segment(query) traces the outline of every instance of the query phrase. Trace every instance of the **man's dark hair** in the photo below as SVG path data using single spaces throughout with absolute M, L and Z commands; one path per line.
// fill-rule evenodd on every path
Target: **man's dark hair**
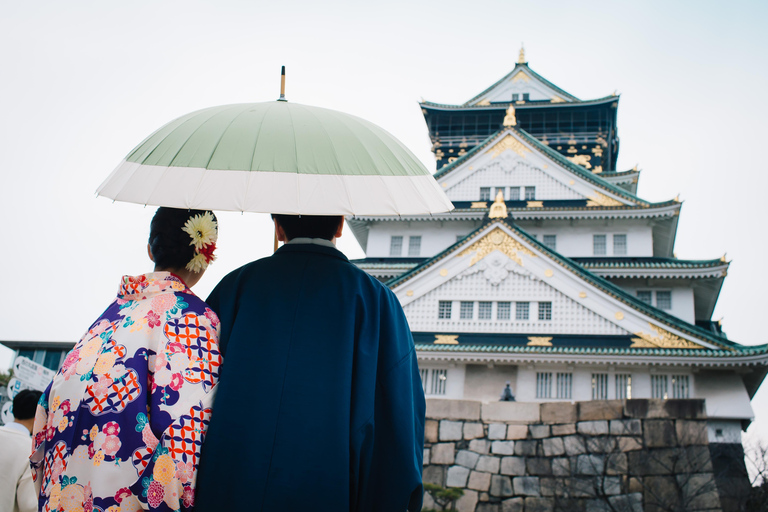
M 156 212 L 151 222 L 150 227 L 149 243 L 156 267 L 160 269 L 170 269 L 175 270 L 184 269 L 195 255 L 195 246 L 190 244 L 191 236 L 182 229 L 188 220 L 194 216 L 204 214 L 204 210 L 195 210 L 160 207 Z M 210 211 L 215 221 L 215 215 Z
M 314 216 L 302 215 L 302 216 L 278 214 L 273 214 L 272 218 L 277 220 L 287 236 L 288 240 L 305 237 L 310 238 L 319 238 L 331 240 L 335 235 L 343 216 Z
M 20 420 L 25 420 L 34 419 L 36 412 L 37 404 L 42 394 L 41 391 L 27 389 L 21 391 L 14 397 L 12 410 L 15 419 Z

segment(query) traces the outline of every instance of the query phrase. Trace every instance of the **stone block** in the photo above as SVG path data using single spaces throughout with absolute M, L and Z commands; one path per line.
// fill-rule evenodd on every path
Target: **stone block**
M 626 420 L 610 420 L 610 434 L 614 436 L 637 436 L 642 435 L 642 422 L 638 419 L 630 419 Z
M 430 419 L 441 420 L 441 419 L 460 420 L 469 420 L 476 421 L 480 419 L 481 402 L 462 400 L 434 399 L 426 399 L 426 417 Z
M 633 399 L 625 401 L 624 411 L 625 417 L 635 418 L 664 419 L 668 418 L 675 419 L 706 419 L 706 411 L 703 399 L 689 399 L 685 400 L 673 399 L 668 400 L 656 399 Z
M 513 482 L 514 494 L 517 496 L 540 496 L 540 486 L 539 477 L 528 476 L 514 477 L 512 481 Z
M 689 446 L 681 448 L 683 455 L 678 460 L 675 469 L 675 473 L 700 473 L 713 471 L 710 454 L 708 446 Z
M 642 493 L 643 489 L 643 485 L 641 479 L 634 477 L 629 477 L 628 488 L 630 493 Z
M 531 435 L 534 439 L 539 439 L 546 438 L 550 436 L 550 425 L 530 425 L 529 428 Z
M 646 476 L 657 476 L 669 475 L 673 473 L 680 457 L 680 449 L 668 449 L 640 450 L 628 453 L 629 475 Z
M 479 495 L 479 501 L 482 502 L 486 502 L 490 500 L 490 494 L 487 492 L 480 492 Z
M 488 427 L 488 439 L 495 440 L 502 440 L 506 438 L 507 425 L 502 423 L 491 423 Z
M 600 455 L 585 455 L 587 454 L 577 456 L 576 469 L 576 474 L 583 475 L 602 475 L 605 470 L 605 457 Z
M 555 501 L 553 498 L 531 497 L 526 497 L 525 500 L 525 512 L 553 512 L 554 510 Z
M 557 457 L 552 459 L 552 467 L 553 475 L 558 476 L 566 476 L 570 475 L 571 471 L 570 464 L 570 459 L 563 457 Z M 503 469 L 503 463 L 502 466 Z
M 600 436 L 596 437 L 588 437 L 586 441 L 588 453 L 609 453 L 616 450 L 617 442 L 616 437 L 606 436 Z
M 456 453 L 455 459 L 455 464 L 456 464 L 472 469 L 474 469 L 480 457 L 478 453 L 466 450 L 461 450 Z
M 540 477 L 540 492 L 542 496 L 555 496 L 558 487 L 557 483 L 557 479 L 550 477 Z
M 577 430 L 580 434 L 589 435 L 604 435 L 609 433 L 609 429 L 608 422 L 604 420 L 597 420 L 595 421 L 584 421 L 577 423 Z
M 482 439 L 478 439 L 470 441 L 468 446 L 469 450 L 481 454 L 488 454 L 490 451 L 490 442 L 486 440 Z
M 484 437 L 485 434 L 483 424 L 474 422 L 468 422 L 464 424 L 464 428 L 463 432 L 465 440 L 470 440 Z
M 534 456 L 537 454 L 537 450 L 536 450 L 538 442 L 530 440 L 524 441 L 516 441 L 515 446 L 514 455 L 530 456 Z
M 475 512 L 500 512 L 500 503 L 493 502 L 493 503 L 487 502 L 478 504 Z
M 670 476 L 649 476 L 644 478 L 644 493 L 645 511 L 651 511 L 658 512 L 670 510 L 684 510 L 684 505 L 678 493 L 677 483 L 674 477 Z
M 424 483 L 430 483 L 441 486 L 445 486 L 445 467 L 443 466 L 432 465 L 426 467 L 423 469 L 422 478 Z
M 586 500 L 584 502 L 584 512 L 613 512 L 607 500 L 601 497 L 602 498 Z
M 515 498 L 510 498 L 502 501 L 502 512 L 524 512 L 524 499 L 517 497 Z
M 432 445 L 430 459 L 431 464 L 436 464 L 453 465 L 455 461 L 455 443 L 440 443 Z
M 700 445 L 707 445 L 708 443 L 707 423 L 703 421 L 681 420 L 675 420 L 675 426 L 678 444 L 681 446 Z
M 613 496 L 621 494 L 621 478 L 617 476 L 607 476 L 601 479 L 602 494 L 609 496 Z
M 479 491 L 488 491 L 490 488 L 491 476 L 493 476 L 489 473 L 480 472 L 476 471 L 472 471 L 469 477 L 469 481 L 467 485 L 468 488 Z
M 720 502 L 717 488 L 714 477 L 710 472 L 703 474 L 699 474 L 677 475 L 677 482 L 687 509 L 691 510 L 715 508 L 719 508 Z
M 511 455 L 515 454 L 515 448 L 516 444 L 520 443 L 524 443 L 527 441 L 493 441 L 491 445 L 491 452 L 495 454 L 504 455 Z
M 624 409 L 624 402 L 620 400 L 602 400 L 598 401 L 592 401 L 580 402 L 578 405 L 578 417 L 579 421 L 609 420 L 620 419 L 623 417 Z
M 574 423 L 578 420 L 577 408 L 576 404 L 565 402 L 556 402 L 554 403 L 542 403 L 540 407 L 541 422 L 548 424 L 553 424 Z
M 446 487 L 458 487 L 462 488 L 466 487 L 470 471 L 468 468 L 461 466 L 452 466 L 448 468 L 446 482 Z
M 645 446 L 649 448 L 662 448 L 675 446 L 677 443 L 676 438 L 675 423 L 671 420 L 657 420 L 648 420 L 645 422 L 644 435 Z
M 429 462 L 430 453 L 430 449 L 428 448 L 424 448 L 423 451 L 423 464 L 424 466 L 429 465 L 430 461 Z
M 527 438 L 528 431 L 528 427 L 525 425 L 515 425 L 513 424 L 508 426 L 507 431 L 507 440 L 522 440 Z
M 643 496 L 641 492 L 634 492 L 634 493 L 615 496 L 610 497 L 608 501 L 613 511 L 632 512 L 643 512 Z
M 474 491 L 470 490 L 464 490 L 464 495 L 456 501 L 456 510 L 460 512 L 475 512 L 476 507 L 478 502 L 478 493 Z
M 558 437 L 554 438 L 544 439 L 543 438 L 542 443 L 543 452 L 545 456 L 550 457 L 557 456 L 565 454 L 565 449 L 563 439 Z
M 512 479 L 508 476 L 492 475 L 490 491 L 490 495 L 494 497 L 509 497 L 513 495 Z M 538 487 L 538 481 L 537 483 L 537 489 Z M 514 494 L 519 494 L 515 492 Z
M 524 476 L 526 472 L 525 458 L 521 457 L 503 457 L 501 460 L 501 466 L 500 470 L 501 474 L 505 475 L 520 476 Z
M 574 435 L 572 436 L 567 436 L 563 438 L 564 445 L 565 449 L 567 455 L 572 456 L 581 454 L 586 453 L 586 449 L 585 442 L 582 436 Z
M 577 498 L 590 498 L 596 496 L 595 477 L 588 476 L 586 477 L 576 477 L 564 479 L 562 485 L 563 491 L 567 493 L 570 497 Z
M 526 459 L 526 464 L 527 474 L 537 476 L 552 476 L 552 471 L 551 460 L 547 458 L 533 457 Z
M 434 502 L 434 501 L 431 496 L 426 490 L 424 493 L 423 499 L 422 510 L 427 509 L 434 509 L 439 506 Z
M 643 447 L 641 439 L 637 437 L 617 437 L 618 449 L 623 452 L 627 452 L 642 449 Z
M 626 475 L 628 471 L 628 459 L 626 453 L 620 453 L 614 452 L 606 455 L 606 474 L 613 475 Z
M 500 466 L 500 459 L 496 457 L 492 456 L 481 456 L 478 461 L 475 467 L 476 471 L 479 471 L 489 473 L 498 473 Z
M 539 404 L 535 403 L 521 402 L 490 402 L 492 403 L 482 404 L 482 419 L 486 422 L 506 422 L 522 424 L 536 423 L 540 423 Z
M 439 421 L 429 419 L 425 421 L 425 443 L 434 443 L 438 442 L 438 431 Z
M 572 435 L 576 433 L 576 427 L 575 423 L 571 423 L 567 424 L 557 425 L 552 425 L 552 436 L 559 436 Z
M 439 441 L 457 441 L 462 440 L 463 436 L 462 429 L 463 431 L 463 422 L 447 420 L 441 420 L 439 428 Z

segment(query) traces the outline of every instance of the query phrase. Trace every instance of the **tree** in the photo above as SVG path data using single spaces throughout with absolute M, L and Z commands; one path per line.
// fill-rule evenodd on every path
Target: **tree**
M 455 510 L 456 501 L 465 493 L 461 488 L 444 488 L 438 485 L 429 483 L 425 483 L 424 486 L 425 490 L 429 493 L 435 503 L 440 506 L 440 510 L 446 510 L 446 506 L 450 505 L 450 510 Z M 423 512 L 428 512 L 432 509 L 423 509 Z

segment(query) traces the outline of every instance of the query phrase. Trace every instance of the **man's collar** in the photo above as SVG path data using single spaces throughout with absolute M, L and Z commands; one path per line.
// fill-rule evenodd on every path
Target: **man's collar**
M 19 423 L 15 422 L 12 422 L 5 425 L 6 429 L 14 431 L 17 431 L 26 435 L 29 436 L 31 435 L 29 430 L 23 425 Z
M 284 245 L 293 244 L 313 244 L 327 247 L 336 248 L 335 244 L 329 240 L 321 238 L 298 237 L 291 240 Z
M 333 245 L 309 243 L 294 243 L 294 241 L 299 239 L 295 239 L 290 242 L 283 245 L 273 254 L 276 255 L 293 252 L 308 252 L 324 254 L 338 258 L 348 262 L 348 258 Z

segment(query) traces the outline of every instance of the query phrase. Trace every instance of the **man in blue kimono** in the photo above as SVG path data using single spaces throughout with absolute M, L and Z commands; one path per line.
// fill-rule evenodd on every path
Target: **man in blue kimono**
M 349 262 L 333 243 L 342 231 L 344 217 L 274 216 L 278 239 L 287 243 L 269 257 L 249 263 L 226 276 L 206 300 L 222 321 L 220 345 L 224 360 L 211 422 L 201 455 L 196 510 L 203 512 L 223 510 L 282 511 L 419 512 L 422 504 L 422 464 L 425 403 L 412 336 L 398 298 L 387 288 Z

